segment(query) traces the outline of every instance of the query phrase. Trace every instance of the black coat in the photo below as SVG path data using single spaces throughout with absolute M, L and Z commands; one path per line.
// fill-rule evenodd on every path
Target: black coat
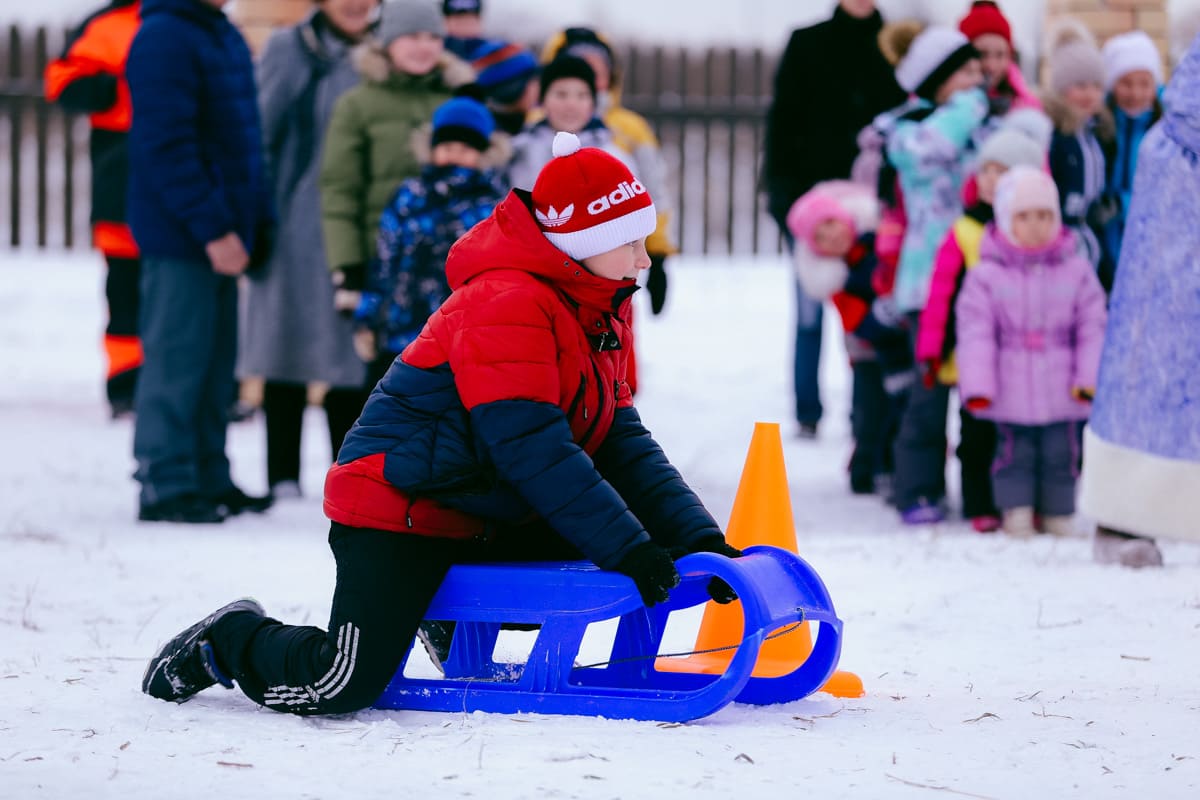
M 856 135 L 877 115 L 904 102 L 906 95 L 896 82 L 893 69 L 879 50 L 877 38 L 883 23 L 878 11 L 867 19 L 855 19 L 838 6 L 830 20 L 793 32 L 776 74 L 774 100 L 767 118 L 764 175 L 769 210 L 783 231 L 789 206 L 818 181 L 848 178 L 857 151 Z

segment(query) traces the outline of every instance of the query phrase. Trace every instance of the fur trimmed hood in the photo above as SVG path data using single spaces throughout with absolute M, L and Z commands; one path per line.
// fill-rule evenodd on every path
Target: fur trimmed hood
M 1061 95 L 1047 91 L 1042 96 L 1044 110 L 1054 124 L 1055 130 L 1066 135 L 1074 135 L 1082 129 L 1082 122 L 1077 119 Z M 1115 138 L 1116 130 L 1114 119 L 1109 107 L 1105 103 L 1095 117 L 1095 136 L 1102 141 L 1111 141 Z
M 376 83 L 384 83 L 397 74 L 381 42 L 372 37 L 355 47 L 352 56 L 354 67 L 364 79 Z M 440 73 L 441 81 L 447 88 L 454 89 L 474 82 L 476 74 L 469 64 L 448 51 L 440 57 L 436 71 Z
M 810 238 L 817 225 L 824 219 L 840 219 L 850 225 L 856 238 L 875 231 L 879 223 L 880 209 L 878 200 L 872 192 L 864 186 L 848 181 L 836 180 L 819 183 L 794 203 L 787 217 L 788 228 L 795 238 L 793 261 L 797 277 L 804 291 L 813 299 L 826 300 L 843 288 L 849 274 L 849 269 L 844 259 L 821 255 L 814 251 Z

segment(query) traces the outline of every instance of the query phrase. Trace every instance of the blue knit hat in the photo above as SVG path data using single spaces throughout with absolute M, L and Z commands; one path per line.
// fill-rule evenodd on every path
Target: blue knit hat
M 539 75 L 540 67 L 534 54 L 522 45 L 500 41 L 489 41 L 479 48 L 471 63 L 477 74 L 476 82 L 485 92 L 489 99 L 505 105 L 518 101 L 530 81 Z
M 456 141 L 464 143 L 482 152 L 488 150 L 490 138 L 495 128 L 494 120 L 489 110 L 480 101 L 467 97 L 455 97 L 445 102 L 435 110 L 432 121 L 433 125 L 432 144 L 435 148 L 440 143 Z

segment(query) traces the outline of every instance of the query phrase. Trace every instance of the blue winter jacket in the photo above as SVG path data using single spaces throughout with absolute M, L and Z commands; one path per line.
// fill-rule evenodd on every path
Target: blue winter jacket
M 1108 166 L 1106 194 L 1120 200 L 1119 212 L 1107 222 L 1104 230 L 1105 248 L 1114 265 L 1118 263 L 1137 165 L 1138 151 L 1145 135 L 1162 114 L 1162 107 L 1158 101 L 1149 109 L 1136 117 L 1130 116 L 1120 109 L 1110 98 L 1110 106 L 1115 122 L 1115 154 Z
M 429 164 L 423 168 L 420 177 L 407 179 L 402 183 L 381 215 L 376 258 L 371 264 L 361 302 L 355 316 L 358 322 L 379 334 L 381 348 L 397 355 L 416 338 L 427 320 L 445 301 L 451 290 L 445 274 L 446 260 L 451 246 L 475 225 L 490 215 L 505 194 L 495 170 L 479 170 L 456 166 L 439 167 Z
M 221 11 L 199 0 L 144 0 L 142 11 L 143 24 L 133 42 L 125 69 L 135 111 L 129 137 L 130 171 L 127 218 L 143 256 L 206 261 L 205 244 L 230 232 L 238 233 L 248 251 L 253 250 L 256 227 L 270 219 L 270 202 L 264 175 L 262 141 L 252 60 L 242 36 Z

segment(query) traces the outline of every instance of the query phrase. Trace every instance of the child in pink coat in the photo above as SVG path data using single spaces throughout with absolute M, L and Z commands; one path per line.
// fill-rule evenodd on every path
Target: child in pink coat
M 984 142 L 979 154 L 975 176 L 976 199 L 952 226 L 937 253 L 927 301 L 919 320 L 915 355 L 927 387 L 952 386 L 957 382 L 954 305 L 961 290 L 965 273 L 979 263 L 986 225 L 993 221 L 995 192 L 1000 176 L 1020 164 L 1038 168 L 1046 161 L 1047 143 L 1018 125 L 1005 123 Z M 961 472 L 962 512 L 978 533 L 997 531 L 1002 524 L 992 496 L 990 468 L 995 449 L 996 433 L 993 423 L 977 417 L 960 405 L 959 443 L 956 450 Z M 1048 139 L 1049 120 L 1038 112 L 1021 112 L 1039 115 L 1045 124 Z
M 968 272 L 956 306 L 960 395 L 970 412 L 996 423 L 998 440 L 992 470 L 994 498 L 1003 513 L 1003 530 L 1017 537 L 1033 534 L 1035 513 L 1042 514 L 1044 530 L 1061 535 L 1071 533 L 1078 459 L 1079 425 L 1089 417 L 1106 319 L 1105 294 L 1090 263 L 1080 255 L 1073 233 L 1063 228 L 1054 180 L 1042 170 L 1022 165 L 1005 174 L 997 186 L 994 223 L 985 231 L 979 266 Z

